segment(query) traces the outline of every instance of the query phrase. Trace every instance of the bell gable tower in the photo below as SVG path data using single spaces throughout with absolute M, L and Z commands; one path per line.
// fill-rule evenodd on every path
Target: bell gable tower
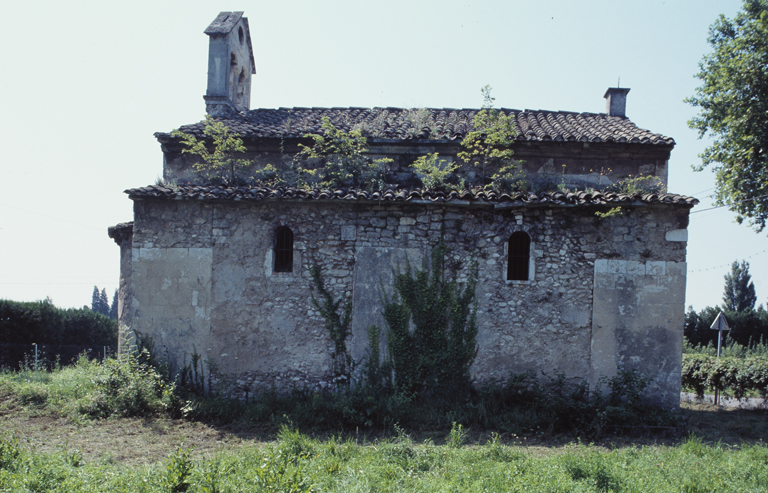
M 241 12 L 221 12 L 204 32 L 209 36 L 209 53 L 207 90 L 204 97 L 207 113 L 215 116 L 247 111 L 250 107 L 251 76 L 256 73 L 248 22 Z

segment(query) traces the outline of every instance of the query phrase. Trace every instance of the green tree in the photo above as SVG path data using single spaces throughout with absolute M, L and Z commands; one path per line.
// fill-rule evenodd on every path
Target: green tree
M 110 319 L 117 320 L 118 318 L 118 291 L 116 288 L 112 299 L 112 303 L 110 307 L 109 314 Z
M 216 120 L 210 115 L 206 115 L 204 131 L 205 139 L 198 139 L 193 135 L 182 132 L 177 129 L 172 132 L 172 136 L 179 138 L 181 143 L 187 147 L 181 152 L 197 156 L 201 159 L 194 164 L 194 169 L 209 179 L 216 178 L 233 184 L 236 180 L 238 170 L 251 164 L 253 162 L 241 156 L 247 151 L 240 134 L 233 132 L 221 122 Z
M 425 189 L 430 190 L 440 190 L 444 188 L 446 184 L 446 180 L 456 171 L 458 165 L 447 160 L 439 158 L 438 153 L 436 152 L 421 156 L 415 160 L 412 166 L 417 175 L 420 179 Z
M 360 130 L 345 131 L 334 126 L 328 117 L 322 117 L 322 134 L 305 134 L 304 137 L 312 140 L 312 146 L 300 144 L 302 150 L 298 153 L 297 158 L 306 162 L 312 160 L 319 161 L 316 168 L 307 168 L 302 164 L 299 168 L 302 180 L 305 184 L 316 185 L 326 188 L 343 188 L 350 187 L 372 189 L 380 189 L 383 185 L 383 177 L 386 170 L 386 164 L 393 161 L 388 158 L 372 159 L 366 155 L 368 151 L 367 140 L 362 134 Z
M 714 140 L 700 156 L 703 164 L 694 167 L 698 172 L 711 165 L 715 171 L 717 183 L 716 198 L 718 204 L 727 206 L 736 213 L 738 223 L 746 217 L 757 232 L 763 231 L 768 217 L 768 0 L 745 0 L 742 10 L 731 20 L 722 15 L 710 27 L 708 41 L 714 50 L 703 57 L 699 65 L 701 70 L 696 76 L 703 83 L 686 102 L 701 109 L 699 114 L 687 123 L 690 127 L 699 131 L 700 138 L 709 133 Z
M 97 286 L 94 286 L 92 294 L 91 309 L 93 312 L 100 313 L 100 293 Z
M 91 310 L 96 313 L 103 314 L 101 315 L 109 316 L 110 310 L 110 306 L 108 298 L 106 292 L 105 288 L 100 291 L 96 285 L 94 288 L 92 295 Z
M 742 260 L 742 262 L 734 261 L 731 267 L 731 272 L 724 276 L 725 281 L 723 299 L 723 309 L 739 312 L 753 311 L 757 299 L 754 285 L 751 281 L 751 276 L 749 273 L 749 263 Z
M 95 311 L 86 307 L 79 309 L 58 309 L 49 299 L 43 301 L 29 302 L 18 302 L 7 300 L 0 300 L 0 341 L 11 343 L 31 344 L 87 344 L 115 346 L 117 341 L 117 323 Z
M 524 177 L 513 160 L 514 153 L 512 149 L 517 133 L 513 115 L 507 115 L 492 106 L 494 99 L 491 95 L 491 87 L 487 85 L 480 89 L 484 100 L 482 108 L 475 116 L 473 120 L 474 130 L 467 133 L 461 144 L 465 150 L 458 153 L 458 158 L 481 168 L 481 180 L 485 181 L 487 167 L 492 166 L 497 170 L 491 178 L 493 187 L 508 191 L 515 187 Z
M 99 311 L 102 315 L 109 316 L 110 308 L 109 300 L 108 296 L 106 292 L 106 288 L 102 288 L 99 299 L 99 305 L 100 311 Z

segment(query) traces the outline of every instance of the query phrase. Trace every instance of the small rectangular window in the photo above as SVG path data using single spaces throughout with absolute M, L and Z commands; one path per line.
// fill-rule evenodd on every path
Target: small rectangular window
M 276 229 L 276 237 L 274 251 L 274 257 L 275 261 L 274 266 L 274 272 L 293 272 L 293 233 L 290 228 L 283 226 Z
M 518 231 L 511 235 L 508 242 L 508 259 L 507 280 L 529 280 L 530 245 L 531 241 L 530 236 L 524 232 Z

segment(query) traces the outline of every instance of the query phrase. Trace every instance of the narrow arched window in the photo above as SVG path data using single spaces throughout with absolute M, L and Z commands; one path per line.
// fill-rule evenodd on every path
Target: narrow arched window
M 236 103 L 240 106 L 244 106 L 245 85 L 246 77 L 245 68 L 243 67 L 238 78 L 237 93 L 237 99 Z
M 530 236 L 524 232 L 518 231 L 511 235 L 508 242 L 508 259 L 507 280 L 529 280 L 530 245 L 531 241 Z
M 274 272 L 293 272 L 293 233 L 291 229 L 285 226 L 277 227 L 275 238 L 274 257 L 275 261 L 274 266 Z
M 229 99 L 234 102 L 237 96 L 237 71 L 238 65 L 237 58 L 234 52 L 230 54 L 229 86 Z

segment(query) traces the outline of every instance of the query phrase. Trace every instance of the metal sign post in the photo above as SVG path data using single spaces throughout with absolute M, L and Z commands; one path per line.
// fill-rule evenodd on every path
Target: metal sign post
M 723 313 L 721 311 L 715 319 L 712 324 L 710 328 L 718 331 L 717 358 L 719 358 L 721 354 L 722 335 L 723 331 L 729 331 L 729 327 L 726 319 Z M 715 390 L 715 397 L 714 404 L 719 406 L 719 385 Z

